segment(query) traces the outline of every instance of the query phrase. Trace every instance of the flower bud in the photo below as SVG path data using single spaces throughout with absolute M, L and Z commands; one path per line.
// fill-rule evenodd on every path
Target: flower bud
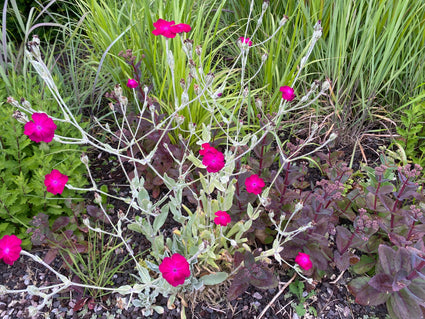
M 19 122 L 23 124 L 26 124 L 29 120 L 28 116 L 27 115 L 23 113 L 18 110 L 15 110 L 12 116 Z
M 326 91 L 330 88 L 330 84 L 329 80 L 327 80 L 322 83 L 322 87 L 321 89 L 322 91 Z
M 119 98 L 119 102 L 122 110 L 125 115 L 127 107 L 128 105 L 128 98 L 125 96 L 120 96 Z
M 148 86 L 145 85 L 143 88 L 143 89 L 145 96 L 148 94 L 149 90 Z
M 179 83 L 180 83 L 180 87 L 181 86 L 183 90 L 186 90 L 186 83 L 184 79 L 181 79 Z
M 81 162 L 86 165 L 88 165 L 89 159 L 88 161 L 88 156 L 84 153 L 83 152 L 80 158 Z
M 84 225 L 88 227 L 90 226 L 90 222 L 87 216 L 82 219 L 84 220 L 82 220 Z
M 114 91 L 114 92 L 118 99 L 119 98 L 122 96 L 122 89 L 120 85 L 118 83 L 116 86 L 115 84 Z
M 183 50 L 189 58 L 192 58 L 193 41 L 194 40 L 187 39 L 185 40 L 184 41 Z
M 215 76 L 214 73 L 211 72 L 207 74 L 205 79 L 206 85 L 206 86 L 210 86 L 212 83 Z
M 184 123 L 184 121 L 185 117 L 182 115 L 180 115 L 176 114 L 174 118 L 175 122 L 176 120 L 177 126 L 179 126 Z
M 329 137 L 329 141 L 331 141 L 335 140 L 338 136 L 336 133 L 331 133 Z
M 202 52 L 202 47 L 203 46 L 200 45 L 196 46 L 195 53 L 199 56 L 201 56 Z
M 266 53 L 264 53 L 261 57 L 262 62 L 264 63 L 267 59 L 268 58 L 268 54 Z
M 102 199 L 100 195 L 96 192 L 94 194 L 94 203 L 101 205 L 100 204 L 102 203 Z
M 266 11 L 266 9 L 267 9 L 269 5 L 269 1 L 267 0 L 265 0 L 262 5 L 262 11 Z
M 261 99 L 259 98 L 258 97 L 255 101 L 255 104 L 258 109 L 262 109 L 263 103 Z
M 201 93 L 201 91 L 198 85 L 196 84 L 194 84 L 194 90 L 195 94 L 200 95 Z
M 280 19 L 279 26 L 283 26 L 288 20 L 288 18 L 285 14 L 281 20 Z

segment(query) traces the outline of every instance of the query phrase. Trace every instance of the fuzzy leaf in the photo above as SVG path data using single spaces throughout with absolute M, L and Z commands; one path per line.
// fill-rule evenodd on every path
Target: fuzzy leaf
M 269 289 L 277 287 L 277 286 L 279 282 L 277 278 L 271 270 L 262 265 L 258 263 L 256 263 L 250 268 L 249 277 L 249 283 L 258 288 L 263 289 Z
M 390 275 L 394 274 L 395 270 L 394 268 L 395 256 L 396 252 L 391 248 L 385 245 L 380 245 L 378 249 L 379 254 L 379 258 L 380 264 L 384 272 L 385 273 Z
M 249 286 L 248 277 L 249 273 L 247 269 L 244 267 L 238 271 L 233 280 L 229 288 L 228 292 L 227 297 L 229 301 L 236 299 L 239 296 L 245 291 L 246 291 Z
M 402 289 L 403 289 L 408 286 L 411 282 L 408 278 L 407 280 L 408 273 L 406 271 L 402 270 L 399 270 L 394 277 L 392 285 L 392 290 L 395 291 L 399 291 Z
M 402 290 L 391 295 L 391 297 L 387 303 L 387 308 L 389 313 L 391 317 L 396 318 L 408 318 L 423 319 L 424 317 L 423 312 L 417 302 L 412 298 L 406 292 Z
M 217 272 L 215 273 L 203 276 L 200 280 L 202 281 L 204 285 L 215 285 L 219 284 L 227 279 L 228 275 L 227 273 L 223 272 Z
M 156 216 L 154 221 L 153 224 L 153 229 L 154 233 L 157 233 L 159 230 L 164 224 L 168 215 L 169 210 L 169 206 L 167 205 L 166 205 L 161 208 L 161 213 L 157 216 Z
M 382 194 L 381 195 L 393 192 L 394 188 L 394 186 L 390 184 L 386 185 L 382 185 L 379 189 L 378 194 Z
M 374 288 L 368 284 L 369 278 L 364 276 L 362 277 L 358 277 L 351 281 L 348 285 L 348 290 L 356 297 L 355 301 L 360 304 L 363 305 L 375 306 L 384 303 L 388 299 L 390 295 L 385 293 L 381 293 Z
M 336 240 L 337 247 L 339 252 L 343 254 L 343 250 L 347 245 L 352 234 L 349 230 L 344 227 L 340 226 L 337 226 L 336 229 L 337 233 Z
M 373 268 L 376 264 L 376 260 L 373 258 L 367 255 L 362 255 L 360 258 L 359 262 L 354 265 L 353 266 L 352 268 L 355 273 L 358 274 L 363 274 L 367 272 Z
M 66 216 L 59 216 L 55 221 L 52 226 L 52 231 L 55 232 L 56 232 L 63 228 L 69 224 L 70 218 Z
M 350 253 L 351 252 L 347 251 L 342 255 L 337 251 L 335 251 L 334 254 L 334 261 L 337 267 L 340 271 L 345 271 L 350 265 Z
M 393 279 L 390 275 L 382 273 L 378 273 L 373 277 L 369 280 L 368 284 L 380 292 L 388 293 L 392 292 L 392 287 Z

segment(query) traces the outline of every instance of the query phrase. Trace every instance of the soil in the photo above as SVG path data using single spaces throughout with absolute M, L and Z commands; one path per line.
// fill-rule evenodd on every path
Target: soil
M 149 318 L 247 318 L 327 318 L 331 319 L 335 318 L 386 318 L 387 313 L 385 305 L 374 307 L 366 307 L 356 304 L 352 295 L 347 290 L 346 285 L 353 277 L 348 271 L 342 274 L 336 269 L 334 275 L 304 289 L 304 296 L 312 292 L 303 303 L 306 314 L 301 316 L 294 310 L 300 302 L 294 294 L 290 293 L 286 283 L 291 280 L 287 270 L 282 269 L 277 263 L 273 267 L 280 278 L 279 287 L 263 291 L 252 286 L 238 298 L 230 302 L 225 297 L 230 284 L 229 280 L 218 286 L 214 286 L 176 300 L 174 309 L 167 309 L 167 299 L 159 296 L 156 304 L 164 307 L 164 314 L 153 313 Z M 50 305 L 44 307 L 42 312 L 36 318 L 103 318 L 143 318 L 142 310 L 129 303 L 129 299 L 117 294 L 110 294 L 92 299 L 89 293 L 75 287 L 54 296 Z M 9 289 L 25 289 L 27 285 L 48 286 L 60 282 L 53 273 L 26 256 L 22 256 L 12 267 L 0 261 L 0 283 Z M 29 318 L 27 311 L 28 306 L 36 306 L 42 302 L 41 298 L 24 293 L 19 294 L 0 295 L 0 318 L 6 319 L 21 318 Z M 91 154 L 91 161 L 95 161 L 96 178 L 104 181 L 112 187 L 111 183 L 121 184 L 122 177 L 114 167 L 112 162 L 104 158 L 102 154 Z M 122 272 L 116 274 L 113 279 L 114 287 L 132 283 L 133 278 L 128 274 L 135 272 L 131 262 L 123 266 Z M 136 254 L 149 247 L 149 242 L 139 233 L 132 238 Z M 63 260 L 58 257 L 51 264 L 53 268 L 59 270 L 62 274 L 72 278 L 70 271 L 64 267 Z M 35 247 L 31 252 L 43 258 L 47 252 L 47 248 Z M 125 258 L 124 252 L 117 252 L 116 264 Z M 174 225 L 171 219 L 165 226 L 172 230 Z M 360 162 L 361 154 L 357 152 L 354 158 Z M 372 151 L 367 158 L 378 158 Z M 315 176 L 319 174 L 313 170 L 310 175 Z M 372 146 L 368 149 L 377 149 Z

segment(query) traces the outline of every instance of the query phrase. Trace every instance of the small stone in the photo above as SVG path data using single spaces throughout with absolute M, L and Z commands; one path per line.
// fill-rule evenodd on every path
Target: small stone
M 254 298 L 260 300 L 263 298 L 261 294 L 257 292 L 256 292 L 251 296 Z

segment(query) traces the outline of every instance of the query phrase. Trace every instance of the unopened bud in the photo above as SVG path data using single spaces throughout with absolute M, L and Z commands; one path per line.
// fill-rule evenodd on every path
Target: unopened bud
M 125 115 L 126 111 L 128 104 L 128 98 L 125 96 L 120 96 L 119 101 L 120 104 L 123 112 Z
M 27 115 L 23 113 L 18 110 L 15 110 L 12 116 L 19 122 L 23 124 L 26 124 L 29 120 Z
M 195 53 L 199 56 L 201 56 L 202 52 L 202 47 L 203 46 L 200 45 L 196 46 Z
M 315 24 L 314 29 L 313 35 L 313 39 L 317 41 L 317 39 L 319 39 L 321 37 L 322 33 L 321 20 L 317 20 L 319 21 Z
M 192 58 L 193 41 L 194 40 L 187 39 L 185 40 L 184 41 L 183 50 L 189 58 Z
M 188 103 L 189 101 L 189 97 L 186 91 L 185 90 L 182 94 L 181 98 L 181 102 L 183 105 Z
M 83 221 L 82 219 L 84 226 L 85 224 L 88 228 L 90 226 L 90 222 L 88 218 L 86 216 L 84 219 L 83 217 Z
M 121 220 L 125 218 L 125 216 L 124 212 L 120 209 L 119 208 L 117 215 L 120 220 Z
M 211 72 L 207 74 L 205 80 L 207 86 L 210 86 L 212 83 L 215 76 L 213 72 L 212 74 Z
M 330 88 L 330 84 L 329 80 L 327 80 L 322 83 L 322 87 L 321 89 L 322 91 L 326 91 Z
M 88 161 L 88 156 L 84 153 L 83 152 L 80 158 L 81 162 L 86 165 L 88 165 L 89 159 Z
M 180 85 L 184 91 L 186 88 L 186 83 L 184 79 L 181 79 L 179 83 L 180 83 Z
M 267 0 L 265 0 L 262 5 L 262 11 L 266 11 L 266 9 L 267 9 L 269 5 L 269 1 Z
M 331 133 L 331 135 L 329 137 L 329 141 L 332 141 L 334 140 L 339 136 L 335 133 Z
M 247 98 L 249 94 L 249 91 L 247 87 L 245 87 L 242 93 L 243 98 Z
M 21 105 L 26 108 L 29 109 L 31 109 L 31 103 L 28 101 L 24 99 L 21 99 Z
M 288 18 L 285 14 L 281 20 L 280 19 L 279 25 L 282 26 L 288 21 Z
M 267 52 L 266 54 L 265 52 L 261 57 L 263 63 L 267 60 L 268 56 Z
M 182 123 L 183 124 L 185 117 L 182 115 L 180 115 L 176 114 L 174 118 L 174 119 L 176 122 L 179 127 Z
M 263 104 L 261 99 L 257 98 L 255 101 L 255 104 L 258 109 L 262 109 L 262 106 Z
M 194 84 L 194 90 L 195 94 L 200 95 L 201 91 L 198 85 L 196 84 Z
M 101 205 L 100 204 L 102 203 L 102 199 L 100 195 L 96 192 L 94 194 L 94 203 Z
M 122 96 L 122 89 L 120 85 L 118 83 L 116 86 L 115 84 L 114 91 L 114 92 L 118 99 L 119 98 Z

